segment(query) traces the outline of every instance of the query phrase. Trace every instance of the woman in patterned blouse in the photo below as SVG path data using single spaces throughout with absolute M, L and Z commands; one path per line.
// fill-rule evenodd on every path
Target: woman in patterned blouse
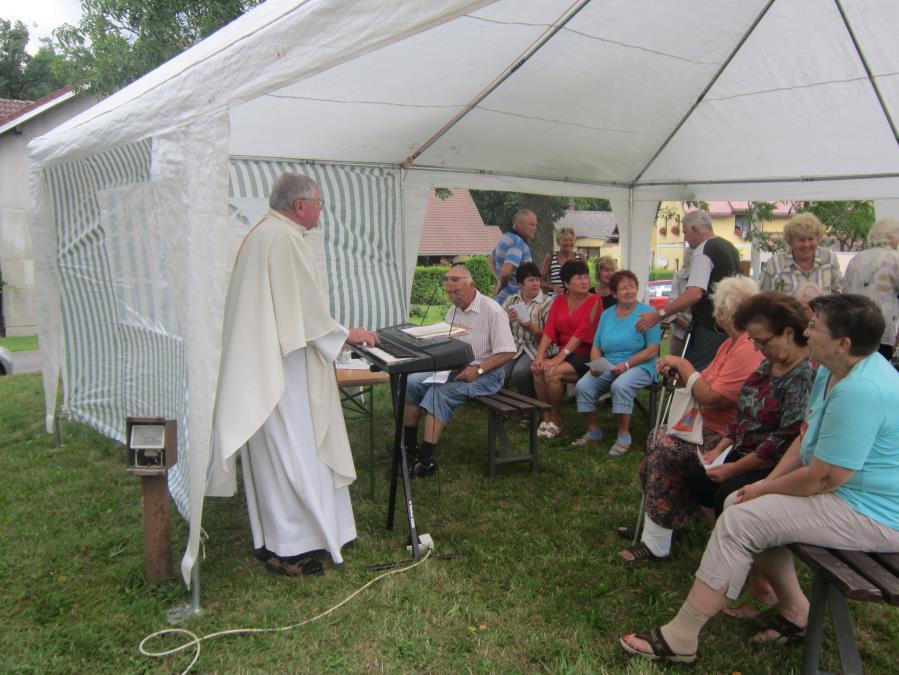
M 836 257 L 831 250 L 819 245 L 825 233 L 824 227 L 818 218 L 812 213 L 802 212 L 791 218 L 784 227 L 783 238 L 790 250 L 784 253 L 774 253 L 760 269 L 759 284 L 762 291 L 776 290 L 789 294 L 793 293 L 805 284 L 812 283 L 821 288 L 824 294 L 840 292 L 842 288 L 842 273 Z
M 734 318 L 735 325 L 744 330 L 765 359 L 741 387 L 737 416 L 715 448 L 703 457 L 709 464 L 729 446 L 734 446 L 722 464 L 707 469 L 698 465 L 688 481 L 691 498 L 702 507 L 713 509 L 716 517 L 722 512 L 724 501 L 729 494 L 745 485 L 762 479 L 770 472 L 799 433 L 815 372 L 807 355 L 805 329 L 807 323 L 802 305 L 794 298 L 778 292 L 768 292 L 751 297 L 740 306 Z

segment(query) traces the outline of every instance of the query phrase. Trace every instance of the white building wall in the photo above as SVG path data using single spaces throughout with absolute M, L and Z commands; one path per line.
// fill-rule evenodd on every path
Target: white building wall
M 95 103 L 96 99 L 89 97 L 73 97 L 56 105 L 0 136 L 0 274 L 4 280 L 2 310 L 7 336 L 36 335 L 37 323 L 34 299 L 34 266 L 31 242 L 31 198 L 29 190 L 26 147 L 32 139 L 42 135 Z

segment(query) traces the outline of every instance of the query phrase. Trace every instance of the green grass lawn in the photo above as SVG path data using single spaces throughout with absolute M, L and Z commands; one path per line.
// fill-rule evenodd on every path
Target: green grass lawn
M 195 672 L 485 672 L 644 673 L 665 671 L 664 667 L 625 659 L 616 644 L 619 634 L 667 620 L 681 603 L 708 536 L 708 526 L 696 521 L 676 543 L 672 562 L 628 567 L 616 555 L 624 542 L 613 533 L 614 526 L 633 522 L 639 498 L 637 474 L 642 446 L 619 459 L 597 450 L 573 449 L 567 443 L 583 429 L 573 410 L 567 412 L 565 438 L 541 444 L 540 474 L 532 476 L 526 465 L 500 466 L 496 480 L 486 478 L 485 415 L 473 406 L 465 406 L 450 422 L 439 447 L 440 475 L 413 483 L 418 531 L 431 533 L 442 557 L 377 583 L 321 622 L 284 633 L 228 637 L 204 643 Z M 177 672 L 188 666 L 192 652 L 151 661 L 139 655 L 137 645 L 143 636 L 165 627 L 166 610 L 189 599 L 179 580 L 152 587 L 143 582 L 139 484 L 125 473 L 122 447 L 73 422 L 62 423 L 63 447 L 56 448 L 42 430 L 42 396 L 39 375 L 0 377 L 0 473 L 4 478 L 0 499 L 0 579 L 0 672 Z M 274 627 L 295 623 L 327 609 L 376 576 L 369 566 L 405 556 L 404 517 L 399 510 L 397 530 L 385 531 L 391 427 L 386 386 L 377 391 L 376 493 L 368 497 L 366 423 L 349 423 L 360 479 L 351 487 L 359 540 L 345 551 L 345 564 L 316 579 L 271 576 L 253 557 L 243 495 L 206 501 L 204 526 L 209 535 L 202 571 L 202 603 L 207 613 L 189 625 L 198 635 L 236 627 Z M 798 673 L 801 647 L 750 648 L 749 638 L 759 625 L 719 617 L 708 624 L 694 673 Z M 896 609 L 850 602 L 868 673 L 894 672 L 899 646 Z M 173 548 L 179 560 L 187 532 L 178 515 L 173 515 Z M 837 668 L 835 647 L 828 637 L 825 668 Z M 647 424 L 636 415 L 633 435 L 643 438 Z M 607 435 L 613 432 L 612 418 L 606 411 L 602 418 Z M 525 435 L 516 427 L 512 437 L 523 444 Z
M 5 348 L 12 352 L 27 351 L 34 351 L 38 349 L 38 337 L 35 335 L 33 336 L 0 337 L 0 346 Z

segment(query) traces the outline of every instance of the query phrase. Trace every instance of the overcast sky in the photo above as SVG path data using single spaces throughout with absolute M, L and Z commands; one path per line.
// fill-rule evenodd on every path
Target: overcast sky
M 51 37 L 52 30 L 64 23 L 75 24 L 81 17 L 81 5 L 80 0 L 0 0 L 0 18 L 10 20 L 13 24 L 17 19 L 22 21 L 28 26 L 30 39 L 28 51 L 33 54 L 40 46 L 39 37 Z

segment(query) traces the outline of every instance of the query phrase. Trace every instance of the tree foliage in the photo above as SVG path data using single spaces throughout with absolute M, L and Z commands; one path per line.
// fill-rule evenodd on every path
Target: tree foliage
M 65 84 L 61 68 L 61 59 L 50 45 L 44 44 L 33 57 L 25 49 L 30 37 L 27 26 L 22 21 L 11 22 L 5 19 L 0 19 L 0 98 L 23 100 L 35 100 L 43 97 L 60 88 Z
M 56 44 L 65 61 L 70 82 L 77 89 L 97 95 L 106 95 L 124 86 L 203 39 L 256 5 L 261 0 L 82 0 L 82 17 L 77 26 L 65 24 L 53 32 Z
M 513 215 L 520 209 L 527 208 L 535 212 L 538 219 L 538 227 L 533 240 L 530 243 L 534 260 L 539 264 L 547 252 L 553 249 L 553 225 L 565 212 L 569 204 L 573 201 L 577 210 L 586 210 L 607 211 L 611 210 L 610 203 L 605 199 L 582 197 L 561 197 L 515 192 L 487 191 L 472 190 L 471 195 L 485 224 L 499 227 L 504 231 L 511 231 Z
M 822 223 L 825 230 L 825 245 L 831 245 L 834 241 L 839 243 L 840 250 L 845 251 L 859 250 L 864 247 L 865 239 L 875 219 L 873 203 L 869 201 L 796 201 L 791 203 L 795 212 L 812 212 Z M 787 251 L 787 246 L 780 233 L 770 233 L 753 229 L 753 243 L 761 250 L 773 253 Z M 762 211 L 755 214 L 759 221 L 769 221 L 773 219 L 773 203 L 763 202 L 751 202 L 750 212 L 751 218 L 754 205 L 762 205 Z
M 858 250 L 863 248 L 867 235 L 875 220 L 875 213 L 873 203 L 869 201 L 810 201 L 802 203 L 801 210 L 808 211 L 817 216 L 824 226 L 827 236 L 839 242 L 841 250 L 846 251 Z

